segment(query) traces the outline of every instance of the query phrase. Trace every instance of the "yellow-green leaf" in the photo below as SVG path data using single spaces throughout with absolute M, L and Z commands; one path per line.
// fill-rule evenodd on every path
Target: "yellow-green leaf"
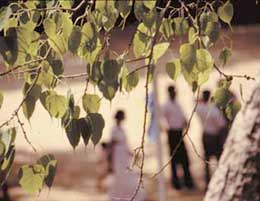
M 154 46 L 153 54 L 153 58 L 155 63 L 157 62 L 159 58 L 165 54 L 168 49 L 170 45 L 168 42 L 165 42 L 157 44 Z
M 221 52 L 219 56 L 219 60 L 220 60 L 222 66 L 226 65 L 228 61 L 232 55 L 232 52 L 230 48 L 224 48 Z
M 209 50 L 203 49 L 198 49 L 196 52 L 197 62 L 197 66 L 198 70 L 202 72 L 207 70 L 211 70 L 213 67 L 213 63 L 214 63 L 213 59 L 211 55 L 208 51 Z
M 82 103 L 84 110 L 88 113 L 94 113 L 98 112 L 98 111 L 100 107 L 100 99 L 98 95 L 92 94 L 84 94 L 84 96 L 82 98 Z
M 228 24 L 230 24 L 231 20 L 232 20 L 234 14 L 234 10 L 233 5 L 229 2 L 231 1 L 227 1 L 225 4 L 218 8 L 218 14 L 221 20 Z
M 52 117 L 59 118 L 64 117 L 62 116 L 66 113 L 67 105 L 67 100 L 65 96 L 60 95 L 53 93 L 48 96 L 47 95 L 46 102 L 46 107 L 48 111 Z
M 166 66 L 166 71 L 168 75 L 171 79 L 176 80 L 179 75 L 181 72 L 181 64 L 180 59 L 176 59 L 172 61 L 167 63 Z

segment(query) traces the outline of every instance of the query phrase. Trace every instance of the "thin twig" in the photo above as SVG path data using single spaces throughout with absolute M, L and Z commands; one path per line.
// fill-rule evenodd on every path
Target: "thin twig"
M 6 125 L 8 125 L 9 122 L 14 119 L 14 118 L 21 108 L 23 104 L 26 100 L 28 96 L 32 90 L 33 88 L 36 84 L 38 80 L 41 70 L 41 68 L 38 69 L 40 70 L 38 70 L 35 78 L 33 82 L 30 86 L 29 88 L 24 95 L 23 99 L 22 100 L 15 111 L 13 113 L 9 119 L 0 125 L 0 129 L 1 128 Z
M 81 73 L 77 74 L 65 75 L 61 76 L 61 78 L 68 79 L 73 79 L 83 77 L 88 77 L 88 73 Z
M 144 65 L 142 66 L 137 68 L 128 73 L 127 76 L 128 76 L 138 71 L 149 67 L 149 65 Z
M 0 73 L 0 77 L 4 76 L 19 69 L 23 67 L 31 64 L 34 63 L 42 61 L 42 57 L 41 59 L 38 59 L 30 61 L 20 65 L 18 65 L 6 71 Z
M 24 125 L 24 124 L 21 120 L 18 114 L 18 111 L 15 115 L 17 119 L 18 123 L 19 124 L 21 128 L 25 139 L 28 144 L 30 145 L 34 152 L 37 152 L 37 150 L 33 145 L 29 139 L 25 130 Z
M 191 125 L 192 120 L 196 111 L 199 101 L 200 90 L 200 86 L 197 91 L 197 94 L 196 103 L 192 111 L 191 115 L 189 119 L 186 127 L 181 139 L 178 143 L 174 150 L 173 151 L 169 159 L 168 160 L 157 173 L 156 173 L 151 177 L 153 178 L 157 177 L 161 172 L 163 172 L 166 167 L 170 164 L 174 157 L 178 149 L 183 141 L 184 138 L 187 134 L 188 136 L 189 129 Z
M 126 60 L 126 63 L 130 63 L 138 61 L 141 61 L 149 58 L 147 55 L 146 57 L 142 57 L 134 59 Z
M 214 64 L 214 68 L 218 71 L 220 75 L 224 76 L 226 79 L 239 78 L 244 78 L 248 80 L 255 80 L 255 78 L 253 77 L 251 77 L 247 75 L 229 75 L 225 73 L 222 71 L 221 70 L 216 64 Z

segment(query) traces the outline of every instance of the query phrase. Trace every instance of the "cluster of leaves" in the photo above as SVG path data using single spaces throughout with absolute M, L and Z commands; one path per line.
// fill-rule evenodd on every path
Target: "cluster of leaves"
M 232 4 L 228 1 L 217 8 L 213 6 L 215 2 L 209 3 L 205 1 L 203 6 L 199 6 L 195 3 L 186 4 L 182 3 L 176 8 L 167 3 L 168 8 L 160 8 L 155 0 L 144 1 L 116 0 L 92 1 L 86 1 L 84 14 L 72 20 L 73 13 L 84 4 L 84 0 L 76 6 L 73 0 L 62 0 L 14 2 L 0 10 L 0 31 L 4 32 L 0 39 L 0 53 L 4 60 L 7 73 L 1 73 L 1 77 L 11 72 L 17 72 L 22 74 L 24 79 L 22 109 L 25 116 L 29 121 L 32 116 L 38 100 L 51 117 L 60 120 L 71 145 L 75 149 L 82 138 L 86 146 L 90 139 L 95 146 L 100 141 L 105 123 L 103 118 L 99 111 L 101 98 L 104 98 L 111 102 L 118 92 L 129 92 L 137 86 L 139 81 L 139 69 L 147 68 L 147 81 L 152 80 L 157 61 L 165 54 L 170 47 L 172 40 L 179 38 L 181 42 L 179 49 L 179 58 L 175 58 L 166 64 L 166 73 L 175 81 L 181 73 L 188 83 L 192 86 L 194 91 L 201 85 L 207 81 L 215 63 L 210 50 L 217 42 L 221 36 L 221 23 L 227 23 L 229 27 L 234 13 Z M 68 52 L 83 60 L 87 63 L 86 70 L 86 85 L 90 82 L 97 87 L 102 97 L 95 93 L 89 93 L 86 86 L 82 99 L 82 106 L 75 104 L 74 97 L 70 90 L 66 95 L 57 93 L 56 87 L 65 80 L 63 62 L 63 55 Z M 56 161 L 50 154 L 42 158 L 34 165 L 27 165 L 22 167 L 20 173 L 20 185 L 30 193 L 39 192 L 44 184 L 51 186 L 56 167 Z M 120 26 L 124 27 L 126 21 L 132 9 L 138 22 L 136 29 L 129 47 L 120 54 L 110 49 L 109 38 L 117 22 L 121 19 Z M 226 99 L 229 87 L 223 85 L 216 91 L 215 100 L 217 105 L 225 107 L 228 118 L 233 117 L 237 110 L 239 104 L 234 104 Z M 231 55 L 231 47 L 224 47 L 219 56 L 220 62 L 224 67 Z M 127 66 L 133 52 L 135 58 L 132 60 L 143 60 L 145 64 L 130 71 Z M 3 101 L 3 96 L 0 92 L 0 109 Z M 196 16 L 192 14 L 196 8 Z M 44 30 L 38 31 L 40 26 Z M 166 11 L 171 11 L 166 15 Z
M 212 70 L 215 62 L 210 52 L 210 48 L 216 44 L 219 39 L 221 35 L 221 20 L 226 23 L 230 25 L 233 15 L 233 5 L 228 1 L 224 4 L 218 8 L 217 13 L 211 7 L 206 4 L 204 8 L 198 15 L 194 17 L 190 15 L 186 17 L 181 17 L 164 19 L 162 32 L 166 38 L 170 37 L 175 34 L 177 36 L 187 35 L 188 42 L 184 42 L 180 45 L 179 52 L 180 58 L 174 59 L 166 64 L 166 71 L 171 79 L 176 80 L 179 74 L 182 73 L 187 82 L 196 90 L 197 86 L 201 85 L 207 81 Z M 221 65 L 225 65 L 230 57 L 231 55 L 231 48 L 225 47 L 220 53 L 219 58 Z M 184 5 L 186 9 L 190 9 Z M 192 22 L 190 25 L 190 21 Z
M 9 174 L 14 158 L 15 154 L 15 146 L 14 144 L 16 136 L 16 132 L 15 128 L 10 128 L 9 130 L 3 131 L 0 132 L 0 169 L 0 184 L 2 185 L 6 178 Z
M 39 193 L 43 187 L 45 185 L 50 188 L 52 186 L 54 179 L 57 167 L 57 162 L 54 157 L 52 154 L 45 155 L 38 159 L 36 163 L 32 165 L 23 165 L 19 171 L 19 183 L 26 192 L 31 194 L 35 193 Z
M 239 111 L 241 108 L 241 103 L 237 100 L 235 96 L 230 89 L 231 83 L 232 85 L 231 81 L 224 80 L 220 80 L 218 84 L 218 87 L 215 92 L 213 99 L 216 104 L 221 111 L 223 111 L 225 118 L 231 122 L 233 121 L 236 115 Z

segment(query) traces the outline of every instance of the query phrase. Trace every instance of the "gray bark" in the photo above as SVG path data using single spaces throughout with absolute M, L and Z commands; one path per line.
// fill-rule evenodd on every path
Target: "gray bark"
M 260 78 L 258 81 L 249 101 L 245 105 L 236 118 L 233 124 L 226 142 L 223 153 L 220 159 L 219 164 L 210 182 L 204 201 L 260 201 Z

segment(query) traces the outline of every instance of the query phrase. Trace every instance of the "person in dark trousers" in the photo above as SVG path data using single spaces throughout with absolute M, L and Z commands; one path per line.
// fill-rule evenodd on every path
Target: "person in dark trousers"
M 204 150 L 205 160 L 209 161 L 212 157 L 216 157 L 217 160 L 219 160 L 222 151 L 221 138 L 220 131 L 225 127 L 226 123 L 224 117 L 221 112 L 216 106 L 215 104 L 211 104 L 209 100 L 210 100 L 210 98 L 211 94 L 209 90 L 204 90 L 202 96 L 202 98 L 199 102 L 196 111 L 201 121 L 203 129 L 202 141 Z M 205 176 L 206 184 L 208 184 L 210 179 L 210 171 L 209 164 L 205 162 Z
M 185 145 L 182 137 L 184 128 L 186 127 L 187 123 L 186 119 L 181 108 L 176 100 L 176 91 L 174 86 L 169 86 L 168 89 L 169 99 L 163 107 L 163 115 L 167 121 L 168 127 L 168 139 L 170 155 L 172 155 L 175 149 L 177 148 L 177 150 L 173 157 L 171 161 L 171 170 L 172 172 L 171 183 L 174 188 L 178 190 L 182 187 L 179 177 L 177 173 L 177 166 L 180 165 L 182 166 L 184 174 L 184 183 L 187 188 L 192 189 L 194 186 L 192 177 L 190 172 L 189 165 L 189 160 Z

